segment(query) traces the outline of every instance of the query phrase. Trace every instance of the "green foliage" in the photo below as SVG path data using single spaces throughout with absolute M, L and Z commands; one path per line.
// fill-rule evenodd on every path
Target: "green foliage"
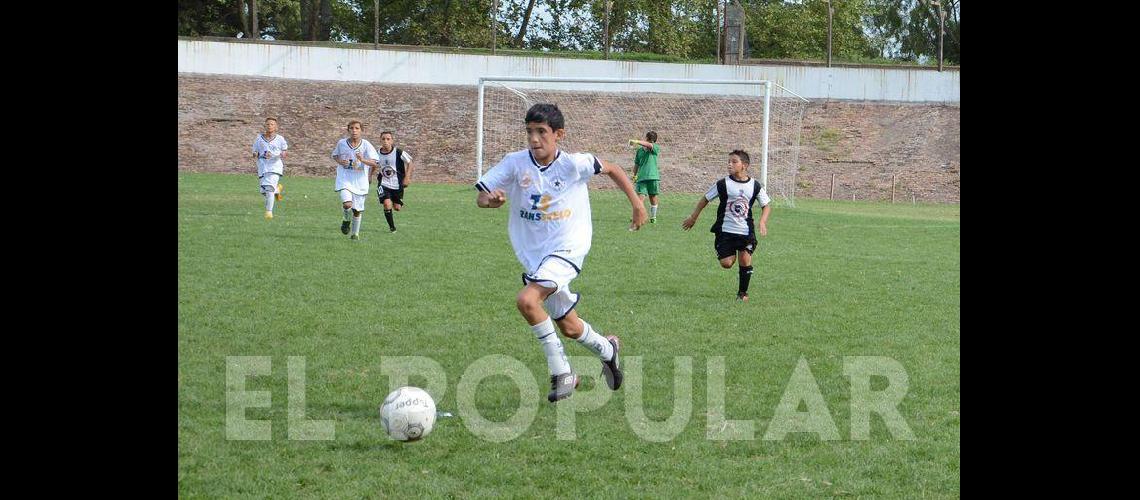
M 384 0 L 379 5 L 379 43 L 472 48 L 490 48 L 493 24 L 498 48 L 516 47 L 515 41 L 525 21 L 527 28 L 519 48 L 547 51 L 604 51 L 606 0 L 500 0 L 492 23 L 493 0 Z M 928 0 L 835 0 L 832 31 L 833 61 L 861 62 L 881 58 L 921 63 L 937 57 L 937 19 Z M 717 35 L 716 0 L 613 0 L 610 15 L 610 53 L 648 53 L 679 61 L 715 60 Z M 376 0 L 257 0 L 259 37 L 281 40 L 326 40 L 370 43 L 375 41 Z M 828 4 L 825 0 L 782 1 L 776 0 L 744 0 L 748 53 L 751 58 L 826 60 Z M 179 36 L 233 36 L 243 31 L 247 0 L 179 0 Z M 946 0 L 945 59 L 954 65 L 960 62 L 960 0 Z

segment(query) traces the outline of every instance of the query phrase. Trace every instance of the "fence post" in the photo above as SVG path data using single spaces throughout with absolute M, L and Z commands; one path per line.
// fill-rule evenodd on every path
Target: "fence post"
M 835 182 L 835 173 L 833 173 L 831 177 L 830 200 L 834 200 Z
M 892 175 L 891 197 L 891 204 L 895 203 L 896 197 L 895 195 L 897 179 L 898 174 L 896 173 Z

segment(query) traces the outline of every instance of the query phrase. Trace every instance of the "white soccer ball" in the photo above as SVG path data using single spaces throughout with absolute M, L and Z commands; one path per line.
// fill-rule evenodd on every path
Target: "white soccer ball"
M 412 441 L 421 439 L 431 433 L 436 417 L 436 407 L 433 399 L 426 391 L 415 387 L 406 386 L 397 389 L 389 394 L 385 399 L 380 409 L 381 424 L 390 438 L 401 441 Z

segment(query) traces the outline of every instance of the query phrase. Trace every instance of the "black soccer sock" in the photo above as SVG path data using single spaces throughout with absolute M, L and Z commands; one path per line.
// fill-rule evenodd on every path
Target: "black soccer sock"
M 739 284 L 738 295 L 747 293 L 751 276 L 753 272 L 753 266 L 739 266 Z
M 385 217 L 390 228 L 390 230 L 396 230 L 394 223 L 392 209 L 385 209 L 384 212 Z

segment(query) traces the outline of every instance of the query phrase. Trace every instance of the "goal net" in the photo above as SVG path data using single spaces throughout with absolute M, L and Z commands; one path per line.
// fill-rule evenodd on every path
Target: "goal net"
M 568 152 L 587 152 L 632 172 L 635 147 L 628 144 L 630 139 L 645 140 L 647 131 L 656 131 L 660 148 L 661 191 L 684 192 L 702 191 L 727 173 L 729 152 L 740 148 L 751 156 L 751 173 L 765 185 L 771 198 L 793 207 L 802 123 L 808 101 L 771 81 L 529 77 L 484 77 L 479 80 L 478 124 L 476 153 L 477 175 L 494 166 L 508 153 L 527 148 L 524 118 L 528 108 L 536 103 L 554 103 L 561 109 L 566 121 L 566 134 L 559 147 Z

